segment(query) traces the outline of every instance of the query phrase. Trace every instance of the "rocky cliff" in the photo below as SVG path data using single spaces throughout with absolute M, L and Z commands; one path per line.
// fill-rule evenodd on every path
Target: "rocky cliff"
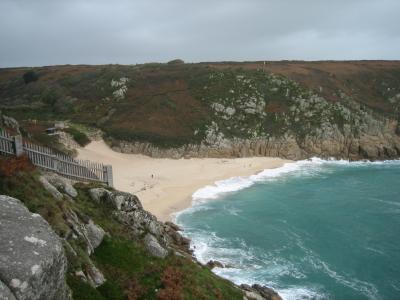
M 182 236 L 178 227 L 174 223 L 158 221 L 155 216 L 144 210 L 139 200 L 136 196 L 99 185 L 75 182 L 52 173 L 39 173 L 30 167 L 5 174 L 0 173 L 0 194 L 6 194 L 0 197 L 0 290 L 0 299 L 95 299 L 185 299 L 189 298 L 204 299 L 280 299 L 278 295 L 267 287 L 253 286 L 239 287 L 211 273 L 210 267 L 199 264 L 192 255 L 190 248 L 190 241 Z M 14 160 L 0 159 L 1 164 L 13 163 Z M 27 208 L 36 213 L 31 213 Z
M 66 282 L 67 261 L 61 240 L 55 233 L 46 221 L 40 215 L 30 213 L 23 203 L 17 199 L 8 196 L 0 195 L 0 202 L 0 298 L 5 300 L 22 299 L 32 300 L 37 299 L 52 299 L 57 300 L 72 299 L 71 294 Z
M 110 144 L 118 151 L 133 153 L 142 153 L 157 157 L 212 156 L 236 156 L 265 155 L 296 159 L 318 156 L 351 159 L 390 159 L 399 157 L 400 62 L 394 61 L 304 62 L 286 62 L 211 63 L 170 65 L 166 64 L 147 64 L 131 66 L 63 66 L 35 68 L 39 80 L 25 84 L 22 78 L 27 69 L 9 69 L 0 71 L 0 106 L 8 116 L 20 121 L 25 133 L 33 135 L 34 127 L 44 120 L 66 119 L 100 129 L 104 132 Z

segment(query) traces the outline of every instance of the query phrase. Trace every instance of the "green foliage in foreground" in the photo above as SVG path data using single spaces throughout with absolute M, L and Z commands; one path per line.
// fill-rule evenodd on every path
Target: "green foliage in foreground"
M 109 207 L 97 204 L 90 200 L 88 190 L 96 185 L 79 183 L 75 185 L 79 195 L 73 202 L 65 200 L 57 201 L 42 186 L 38 179 L 40 174 L 36 171 L 26 170 L 17 173 L 10 177 L 0 176 L 0 193 L 20 199 L 27 206 L 30 211 L 41 214 L 49 223 L 58 235 L 63 236 L 70 230 L 65 220 L 67 210 L 72 210 L 81 216 L 86 216 L 92 219 L 110 234 L 96 250 L 92 256 L 88 258 L 83 243 L 78 240 L 69 240 L 70 244 L 78 255 L 74 256 L 65 248 L 69 265 L 67 282 L 73 293 L 74 299 L 96 300 L 111 299 L 232 299 L 243 299 L 242 292 L 226 280 L 219 278 L 208 269 L 194 262 L 189 258 L 171 255 L 164 259 L 153 257 L 145 250 L 140 241 L 132 239 L 126 227 L 113 218 Z M 103 285 L 95 289 L 74 276 L 75 271 L 82 270 L 89 263 L 89 258 L 102 271 L 107 280 Z
M 124 299 L 128 296 L 131 299 L 242 299 L 242 293 L 229 282 L 220 278 L 215 275 L 207 268 L 194 263 L 187 258 L 171 255 L 164 259 L 156 258 L 150 255 L 141 247 L 136 243 L 130 240 L 106 238 L 103 242 L 96 250 L 92 258 L 103 272 L 108 275 L 112 280 L 98 289 L 107 299 Z M 120 294 L 121 298 L 115 296 Z M 124 294 L 119 293 L 124 290 Z M 114 295 L 112 298 L 108 297 Z

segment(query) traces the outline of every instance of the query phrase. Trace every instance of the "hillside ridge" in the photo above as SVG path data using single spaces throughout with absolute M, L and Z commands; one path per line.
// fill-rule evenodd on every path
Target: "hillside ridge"
M 340 158 L 353 160 L 364 159 L 391 159 L 400 157 L 399 120 L 400 94 L 400 61 L 324 61 L 312 62 L 294 61 L 254 62 L 210 62 L 185 64 L 178 60 L 167 64 L 155 63 L 136 65 L 105 65 L 99 66 L 73 65 L 31 68 L 0 69 L 0 107 L 4 113 L 15 118 L 26 126 L 28 133 L 34 119 L 37 123 L 55 120 L 65 120 L 102 130 L 108 143 L 117 151 L 132 153 L 141 153 L 157 157 L 209 157 L 276 156 L 292 159 L 302 159 L 314 156 Z

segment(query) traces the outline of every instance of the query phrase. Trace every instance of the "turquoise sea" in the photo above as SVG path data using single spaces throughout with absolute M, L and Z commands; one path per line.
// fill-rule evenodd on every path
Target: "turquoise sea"
M 237 283 L 261 283 L 276 289 L 284 299 L 400 299 L 400 161 L 371 162 L 324 161 L 316 159 L 296 162 L 246 178 L 232 178 L 201 189 L 193 195 L 194 206 L 176 215 L 176 222 L 185 229 L 184 234 L 192 239 L 192 247 L 197 258 L 204 263 L 212 259 L 223 263 L 228 267 L 213 269 L 216 273 Z

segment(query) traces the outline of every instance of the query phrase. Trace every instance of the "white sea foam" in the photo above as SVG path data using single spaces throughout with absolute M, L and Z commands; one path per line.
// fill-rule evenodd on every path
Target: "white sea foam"
M 323 293 L 317 290 L 307 288 L 303 287 L 292 287 L 294 288 L 278 289 L 277 290 L 278 294 L 285 300 L 296 300 L 300 299 L 309 300 L 316 300 L 329 299 L 329 297 Z
M 309 286 L 299 286 L 279 287 L 277 283 L 266 280 L 268 274 L 272 278 L 283 274 L 297 278 L 305 276 L 297 267 L 290 262 L 277 259 L 276 253 L 261 253 L 256 249 L 250 247 L 243 241 L 237 243 L 218 237 L 215 233 L 191 228 L 185 228 L 185 234 L 191 238 L 194 254 L 199 261 L 205 264 L 211 259 L 220 261 L 229 268 L 215 268 L 214 272 L 219 275 L 238 284 L 246 283 L 251 284 L 257 283 L 269 286 L 276 290 L 285 300 L 298 299 L 325 299 L 330 298 L 319 287 Z M 351 167 L 378 165 L 400 165 L 400 160 L 372 162 L 367 161 L 359 162 L 351 162 L 344 160 L 325 160 L 317 158 L 288 163 L 279 168 L 265 170 L 255 175 L 247 177 L 235 177 L 220 181 L 196 191 L 193 195 L 193 206 L 186 210 L 175 214 L 175 220 L 180 226 L 178 216 L 182 213 L 191 213 L 198 210 L 210 209 L 207 205 L 196 205 L 222 196 L 227 193 L 235 192 L 249 187 L 257 183 L 279 180 L 284 180 L 288 176 L 320 176 L 327 172 L 333 172 L 331 166 L 345 165 Z M 329 266 L 303 245 L 293 233 L 290 237 L 298 247 L 303 250 L 310 264 L 315 268 L 321 269 L 330 277 L 344 285 L 363 294 L 368 298 L 378 298 L 378 292 L 375 286 L 370 283 L 351 278 L 345 274 L 339 274 L 333 270 Z M 229 210 L 229 214 L 237 214 L 236 210 Z M 266 273 L 261 270 L 266 270 Z
M 194 230 L 189 228 L 184 232 L 189 235 L 192 240 L 192 249 L 197 259 L 204 264 L 212 259 L 220 262 L 226 266 L 225 268 L 218 268 L 212 269 L 216 274 L 229 280 L 237 284 L 256 284 L 266 285 L 277 291 L 285 300 L 300 299 L 327 299 L 326 295 L 317 288 L 300 286 L 294 286 L 286 288 L 282 288 L 268 278 L 274 278 L 282 276 L 290 276 L 294 278 L 305 278 L 305 276 L 297 266 L 290 262 L 276 255 L 275 250 L 270 253 L 266 253 L 261 249 L 254 248 L 247 245 L 245 241 L 237 239 L 231 240 L 219 237 L 215 232 L 208 232 L 204 230 Z
M 319 175 L 323 171 L 328 172 L 328 169 L 322 170 L 323 165 L 324 166 L 345 165 L 359 167 L 359 166 L 382 165 L 387 165 L 400 164 L 400 160 L 380 161 L 371 162 L 369 161 L 358 161 L 352 162 L 345 160 L 338 160 L 330 159 L 326 160 L 315 157 L 310 159 L 289 163 L 285 163 L 282 167 L 270 169 L 266 169 L 257 174 L 246 177 L 233 177 L 228 179 L 215 182 L 214 185 L 208 185 L 194 192 L 192 196 L 193 204 L 203 203 L 208 200 L 212 199 L 216 199 L 227 193 L 234 192 L 247 188 L 258 182 L 262 182 L 279 179 L 288 175 L 306 175 L 310 176 L 315 175 Z

